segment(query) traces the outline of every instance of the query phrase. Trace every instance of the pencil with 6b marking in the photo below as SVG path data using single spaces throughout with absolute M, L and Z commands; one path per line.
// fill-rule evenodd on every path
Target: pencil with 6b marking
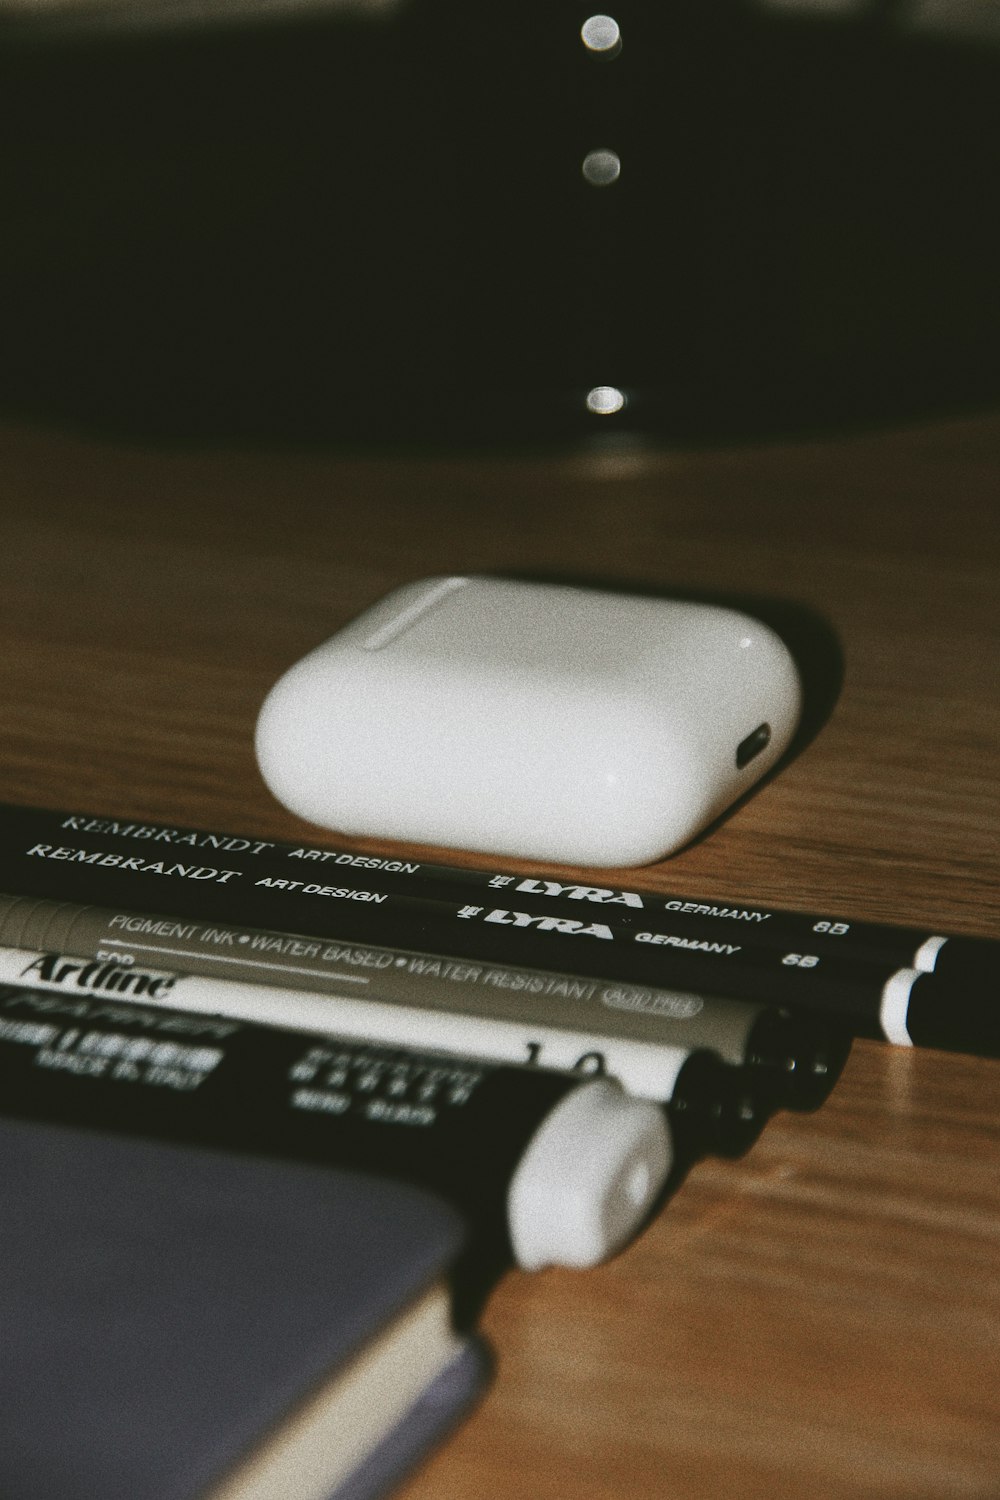
M 164 911 L 162 900 L 131 895 L 122 887 L 129 868 L 123 868 L 110 898 L 94 887 L 87 891 L 47 889 L 24 883 L 38 860 L 62 862 L 63 876 L 77 858 L 102 882 L 119 852 L 131 857 L 132 873 L 171 854 L 225 865 L 220 873 L 228 885 L 246 887 L 264 876 L 302 889 L 337 888 L 346 900 L 364 900 L 368 893 L 491 905 L 576 919 L 584 917 L 637 931 L 667 927 L 677 936 L 699 940 L 756 945 L 825 958 L 931 972 L 944 981 L 1000 980 L 1000 941 L 944 934 L 933 929 L 880 924 L 837 915 L 773 909 L 743 897 L 704 898 L 617 887 L 579 877 L 502 872 L 341 849 L 145 823 L 141 821 L 0 804 L 0 889 Z
M 587 910 L 581 918 L 497 905 L 428 899 L 371 889 L 362 892 L 254 869 L 241 881 L 193 878 L 207 868 L 166 860 L 102 854 L 56 859 L 38 844 L 19 869 L 18 894 L 129 908 L 341 940 L 369 942 L 417 951 L 621 980 L 767 1004 L 829 1011 L 852 1020 L 877 1022 L 883 986 L 895 967 L 739 942 L 688 937 L 669 928 L 654 930 L 614 926 Z
M 272 930 L 348 942 L 367 942 L 437 956 L 462 957 L 592 978 L 603 978 L 744 1001 L 835 1017 L 856 1034 L 989 1056 L 1000 1055 L 1000 1009 L 993 1004 L 993 985 L 955 986 L 918 970 L 844 962 L 809 953 L 793 953 L 685 938 L 669 932 L 632 932 L 603 924 L 497 907 L 386 897 L 376 906 L 339 902 L 335 888 L 291 889 L 264 876 L 236 891 L 228 886 L 157 882 L 157 893 L 168 902 L 167 915 L 198 915 L 224 921 L 256 921 Z
M 461 956 L 598 977 L 607 977 L 835 1015 L 859 1033 L 989 1055 L 1000 1051 L 994 979 L 985 971 L 964 976 L 942 972 L 940 950 L 932 973 L 888 961 L 860 960 L 820 951 L 820 944 L 787 949 L 689 935 L 664 922 L 635 929 L 592 919 L 593 907 L 580 918 L 504 904 L 455 903 L 313 881 L 266 862 L 267 843 L 118 823 L 106 841 L 106 821 L 13 809 L 3 816 L 7 855 L 0 863 L 0 883 L 20 894 L 141 909 L 348 940 L 370 941 L 424 952 Z M 162 857 L 166 844 L 190 838 L 240 845 L 212 853 L 220 866 Z M 73 840 L 65 844 L 13 842 L 40 822 L 44 832 Z

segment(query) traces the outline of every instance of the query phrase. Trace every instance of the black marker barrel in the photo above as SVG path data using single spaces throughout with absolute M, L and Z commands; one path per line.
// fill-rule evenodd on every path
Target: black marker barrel
M 739 1157 L 746 1153 L 760 1135 L 769 1117 L 768 1101 L 751 1069 L 726 1067 L 710 1052 L 693 1052 L 679 1073 L 667 1109 L 671 1124 L 675 1161 L 689 1163 L 705 1155 Z
M 581 1078 L 612 1078 L 634 1097 L 665 1107 L 670 1118 L 675 1103 L 687 1160 L 705 1154 L 740 1155 L 755 1140 L 777 1104 L 768 1071 L 727 1064 L 710 1051 L 607 1035 L 585 1036 L 576 1031 L 534 1024 L 530 1028 L 486 1015 L 406 1010 L 396 1005 L 195 975 L 143 970 L 101 958 L 90 960 L 1 948 L 0 982 L 20 989 L 26 986 L 69 999 L 96 999 L 165 1010 L 325 1038 L 336 1036 L 341 1043 L 431 1053 L 436 1057 L 475 1058 L 487 1066 L 519 1065 L 537 1071 Z
M 147 866 L 171 855 L 174 863 L 189 861 L 195 881 L 211 879 L 200 872 L 213 869 L 229 883 L 246 884 L 263 876 L 340 889 L 345 900 L 364 899 L 370 891 L 454 902 L 472 901 L 577 918 L 589 911 L 595 919 L 634 930 L 666 928 L 680 936 L 751 944 L 881 966 L 888 971 L 908 966 L 956 981 L 1000 978 L 1000 942 L 939 934 L 929 930 L 859 921 L 827 914 L 794 912 L 760 906 L 742 899 L 704 899 L 608 886 L 571 877 L 536 876 L 447 865 L 278 841 L 146 824 L 139 820 L 63 813 L 9 805 L 0 809 L 0 890 L 28 891 L 20 875 L 27 849 L 45 844 L 58 859 L 124 854 Z M 71 899 L 105 901 L 104 895 L 51 891 Z M 127 905 L 131 898 L 120 889 L 112 900 Z M 151 909 L 163 909 L 163 903 L 151 900 Z M 272 916 L 263 925 L 281 926 Z M 143 897 L 131 904 L 147 905 Z
M 773 1107 L 801 1111 L 816 1110 L 828 1098 L 847 1061 L 852 1045 L 851 1027 L 823 1014 L 799 1013 L 767 1007 L 760 1012 L 748 1036 L 743 1064 L 755 1079 L 768 1080 Z
M 493 963 L 459 962 L 396 949 L 311 940 L 293 934 L 187 920 L 22 897 L 0 896 L 0 946 L 106 958 L 140 969 L 147 966 L 262 985 L 291 986 L 313 994 L 365 996 L 398 1007 L 399 1045 L 452 1048 L 455 1038 L 438 1031 L 440 1011 L 523 1025 L 522 1049 L 511 1051 L 511 1061 L 552 1064 L 541 1028 L 558 1027 L 564 1036 L 576 1034 L 578 1058 L 605 1054 L 605 1040 L 631 1040 L 656 1048 L 709 1049 L 734 1066 L 749 1066 L 756 1076 L 758 1107 L 814 1109 L 828 1096 L 851 1046 L 848 1030 L 821 1016 L 798 1016 L 761 1004 Z M 618 1071 L 628 1089 L 664 1100 L 670 1095 L 630 1073 Z
M 3 987 L 0 991 L 0 1113 L 354 1169 L 424 1185 L 454 1202 L 492 1245 L 507 1237 L 522 1266 L 593 1264 L 614 1251 L 636 1230 L 661 1188 L 671 1162 L 670 1131 L 660 1108 L 631 1098 L 610 1078 L 588 1082 L 541 1070 L 500 1068 L 476 1061 L 377 1047 L 100 998 Z

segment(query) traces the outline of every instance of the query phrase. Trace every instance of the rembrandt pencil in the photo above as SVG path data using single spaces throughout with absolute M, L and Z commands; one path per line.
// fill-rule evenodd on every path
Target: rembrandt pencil
M 110 996 L 0 987 L 0 1114 L 362 1170 L 432 1188 L 462 1209 L 479 1235 L 507 1240 L 522 1267 L 594 1264 L 624 1244 L 650 1209 L 671 1165 L 670 1133 L 661 1110 L 627 1096 L 613 1080 L 582 1080 L 538 1069 L 519 1069 L 295 1033 L 234 1020 L 125 1003 Z
M 140 909 L 353 941 L 380 942 L 415 950 L 623 980 L 835 1015 L 856 1031 L 893 1040 L 994 1055 L 1000 1046 L 991 998 L 995 982 L 984 970 L 974 979 L 897 967 L 895 960 L 875 962 L 807 948 L 791 949 L 685 935 L 668 922 L 641 928 L 613 926 L 586 912 L 583 919 L 498 904 L 425 899 L 276 873 L 274 864 L 252 864 L 267 853 L 267 842 L 14 808 L 4 820 L 8 853 L 0 865 L 0 882 L 17 893 Z M 68 842 L 23 841 L 40 827 L 42 831 Z M 996 945 L 981 943 L 976 952 L 995 951 Z
M 829 914 L 803 913 L 763 907 L 743 899 L 704 899 L 608 886 L 571 878 L 542 877 L 438 864 L 307 845 L 147 824 L 140 821 L 8 806 L 0 810 L 0 887 L 21 891 L 15 875 L 26 848 L 43 841 L 55 848 L 85 846 L 87 852 L 148 851 L 148 865 L 173 852 L 177 862 L 198 852 L 203 868 L 217 866 L 221 878 L 242 884 L 255 873 L 344 889 L 363 900 L 374 884 L 378 892 L 438 900 L 467 901 L 575 917 L 590 911 L 596 920 L 637 930 L 665 927 L 680 937 L 752 944 L 796 952 L 936 973 L 942 979 L 1000 978 L 1000 942 L 947 935 L 930 930 L 864 922 Z
M 259 927 L 351 943 L 375 943 L 418 952 L 634 983 L 830 1015 L 854 1031 L 893 1040 L 994 1055 L 1000 1048 L 995 1008 L 989 1003 L 993 986 L 983 980 L 958 988 L 934 974 L 806 952 L 687 937 L 668 929 L 627 929 L 586 918 L 557 916 L 505 906 L 427 900 L 368 889 L 362 898 L 342 887 L 254 871 L 244 872 L 86 846 L 34 844 L 17 865 L 21 891 L 31 894 L 142 909 L 142 896 L 155 891 L 159 910 L 167 915 Z
M 515 1022 L 525 1028 L 522 1054 L 516 1060 L 548 1062 L 540 1038 L 531 1039 L 531 1026 L 556 1027 L 577 1050 L 577 1066 L 605 1065 L 604 1042 L 609 1036 L 659 1046 L 712 1050 L 729 1064 L 753 1068 L 756 1090 L 776 1107 L 811 1110 L 827 1097 L 845 1062 L 851 1040 L 844 1029 L 819 1017 L 795 1016 L 771 1006 L 487 962 L 476 962 L 270 931 L 21 897 L 0 896 L 0 946 L 106 958 L 122 965 L 152 966 L 182 972 L 390 1002 L 411 1011 L 405 1042 L 413 1045 L 422 1027 L 425 1044 L 432 1045 L 437 1011 Z

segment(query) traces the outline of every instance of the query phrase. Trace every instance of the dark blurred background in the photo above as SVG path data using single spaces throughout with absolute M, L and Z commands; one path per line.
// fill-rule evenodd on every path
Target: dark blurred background
M 1000 131 L 1000 21 L 989 3 L 758 5 L 727 0 L 626 0 L 610 6 L 621 46 L 595 51 L 580 36 L 591 10 L 572 0 L 401 0 L 397 5 L 228 8 L 0 0 L 0 408 L 7 412 L 162 438 L 431 443 L 558 440 L 617 425 L 674 441 L 713 441 L 891 421 L 986 406 L 1000 394 L 1000 214 L 996 209 Z M 621 171 L 604 186 L 587 180 L 582 163 L 593 151 L 613 152 Z

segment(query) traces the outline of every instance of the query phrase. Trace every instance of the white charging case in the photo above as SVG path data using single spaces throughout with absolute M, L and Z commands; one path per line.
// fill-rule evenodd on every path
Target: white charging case
M 757 781 L 786 749 L 799 717 L 800 687 L 793 660 L 780 638 L 761 621 L 725 607 L 477 576 L 426 579 L 398 588 L 296 664 L 273 687 L 260 712 L 255 743 L 263 778 L 280 803 L 310 822 L 348 834 L 418 842 L 569 864 L 615 866 L 648 863 L 677 850 Z

